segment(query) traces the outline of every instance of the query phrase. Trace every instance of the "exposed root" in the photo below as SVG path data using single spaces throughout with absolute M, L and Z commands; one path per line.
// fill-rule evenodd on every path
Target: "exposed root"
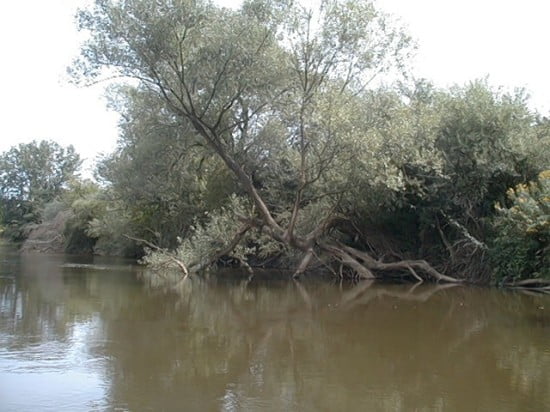
M 347 246 L 342 245 L 342 247 L 349 253 L 362 260 L 366 266 L 368 266 L 370 270 L 379 271 L 391 271 L 418 270 L 430 276 L 438 281 L 443 281 L 453 283 L 459 283 L 461 280 L 440 273 L 424 260 L 403 260 L 396 262 L 390 262 L 386 263 L 376 260 L 371 256 L 366 253 Z
M 339 243 L 335 245 L 320 245 L 325 252 L 339 260 L 341 264 L 346 266 L 353 270 L 358 276 L 364 279 L 374 279 L 378 277 L 373 272 L 409 272 L 418 282 L 426 280 L 418 274 L 421 273 L 437 281 L 441 281 L 460 284 L 461 280 L 441 273 L 435 269 L 424 260 L 403 260 L 395 262 L 382 262 L 373 258 L 370 254 Z
M 406 267 L 412 275 L 418 280 L 418 283 L 422 283 L 423 281 L 423 280 L 410 265 Z
M 412 277 L 419 283 L 430 279 L 438 282 L 459 283 L 463 281 L 441 273 L 424 260 L 402 260 L 391 262 L 385 262 L 380 259 L 376 259 L 368 252 L 362 251 L 335 241 L 320 241 L 316 238 L 300 238 L 294 237 L 290 240 L 273 235 L 275 239 L 303 252 L 300 262 L 293 275 L 294 280 L 310 269 L 313 258 L 318 259 L 320 263 L 328 267 L 336 277 L 344 278 L 344 274 L 350 274 L 357 279 L 372 280 L 389 276 Z M 181 270 L 184 278 L 208 268 L 223 256 L 231 254 L 244 237 L 248 230 L 261 224 L 255 220 L 239 218 L 243 224 L 229 241 L 220 249 L 199 261 L 187 264 L 171 253 L 143 239 L 138 239 L 125 235 L 127 238 L 141 242 L 153 249 L 162 253 L 167 259 Z M 339 275 L 334 269 L 326 260 L 317 256 L 317 251 L 339 264 Z M 243 267 L 253 276 L 253 271 L 249 264 L 244 259 L 237 257 Z
M 343 265 L 347 266 L 353 270 L 360 278 L 365 279 L 375 279 L 376 277 L 372 272 L 368 266 L 360 262 L 353 256 L 346 251 L 345 248 L 329 245 L 323 245 L 322 247 L 325 251 L 339 260 Z

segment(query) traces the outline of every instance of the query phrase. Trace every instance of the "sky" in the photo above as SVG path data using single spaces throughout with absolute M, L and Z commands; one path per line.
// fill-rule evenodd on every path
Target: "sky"
M 85 160 L 84 167 L 89 172 L 97 155 L 113 151 L 116 145 L 118 115 L 106 108 L 102 85 L 85 88 L 79 88 L 69 83 L 66 74 L 66 68 L 77 54 L 83 37 L 77 32 L 74 16 L 78 7 L 85 5 L 90 0 L 12 0 L 0 2 L 0 153 L 19 143 L 45 139 L 54 140 L 63 145 L 72 144 Z M 377 0 L 379 7 L 397 17 L 417 42 L 418 50 L 412 64 L 412 73 L 417 77 L 424 77 L 443 87 L 489 76 L 489 84 L 511 90 L 516 87 L 525 87 L 532 96 L 531 106 L 547 116 L 550 109 L 550 52 L 548 54 L 550 2 L 537 0 Z M 239 0 L 217 0 L 230 6 L 238 4 Z

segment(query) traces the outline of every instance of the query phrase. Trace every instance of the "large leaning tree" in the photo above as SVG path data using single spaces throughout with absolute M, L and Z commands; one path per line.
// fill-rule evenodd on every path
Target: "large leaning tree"
M 125 83 L 145 93 L 152 93 L 162 101 L 162 115 L 179 124 L 189 145 L 201 145 L 219 158 L 232 174 L 245 195 L 249 207 L 234 212 L 235 237 L 226 240 L 212 260 L 237 246 L 247 232 L 256 231 L 277 243 L 302 254 L 294 275 L 302 274 L 316 259 L 329 267 L 341 267 L 363 278 L 374 278 L 383 273 L 408 272 L 414 276 L 449 281 L 455 280 L 436 271 L 424 261 L 413 260 L 385 262 L 366 252 L 347 245 L 338 235 L 337 227 L 345 218 L 345 205 L 362 176 L 384 179 L 373 172 L 385 173 L 389 166 L 373 155 L 375 142 L 369 139 L 373 126 L 363 101 L 368 86 L 379 74 L 402 68 L 411 49 L 409 37 L 367 0 L 326 0 L 313 10 L 289 0 L 249 0 L 236 10 L 219 7 L 208 1 L 194 0 L 96 0 L 94 6 L 79 13 L 80 28 L 91 33 L 71 71 L 78 82 L 93 82 L 108 78 L 130 79 Z M 201 269 L 210 261 L 178 262 L 185 272 Z

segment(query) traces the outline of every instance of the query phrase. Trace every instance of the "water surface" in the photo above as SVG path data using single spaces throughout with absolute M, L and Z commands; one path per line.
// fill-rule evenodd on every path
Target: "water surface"
M 140 269 L 124 261 L 56 256 L 21 256 L 6 247 L 0 250 L 0 411 L 73 411 L 77 410 L 162 411 L 319 411 L 369 410 L 376 411 L 550 411 L 550 298 L 492 289 L 436 285 L 383 285 L 363 282 L 356 285 L 311 281 L 267 280 L 226 275 L 186 282 L 171 291 L 150 288 L 138 278 Z

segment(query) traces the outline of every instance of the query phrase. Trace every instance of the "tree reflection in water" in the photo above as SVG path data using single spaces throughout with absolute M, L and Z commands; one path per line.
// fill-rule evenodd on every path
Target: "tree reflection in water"
M 547 410 L 550 406 L 550 326 L 548 297 L 453 285 L 382 285 L 378 283 L 332 284 L 328 282 L 275 280 L 260 276 L 251 280 L 230 274 L 188 279 L 169 292 L 136 282 L 134 269 L 96 270 L 92 267 L 61 267 L 60 261 L 23 262 L 18 276 L 0 279 L 1 342 L 0 365 L 12 367 L 35 348 L 43 348 L 34 355 L 47 357 L 48 343 L 57 342 L 61 361 L 49 365 L 62 371 L 86 368 L 101 377 L 103 405 L 131 410 L 433 410 Z

